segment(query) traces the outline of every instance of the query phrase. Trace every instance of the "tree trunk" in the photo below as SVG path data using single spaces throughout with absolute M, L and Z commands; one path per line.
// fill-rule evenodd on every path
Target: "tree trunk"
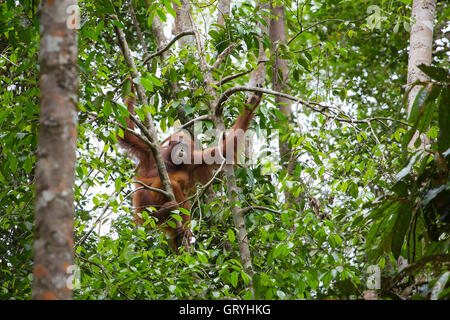
M 429 65 L 431 64 L 432 56 L 433 32 L 436 6 L 436 0 L 414 0 L 412 6 L 412 17 L 416 22 L 412 25 L 410 35 L 410 46 L 408 68 L 407 85 L 408 89 L 416 80 L 425 81 L 430 79 L 421 71 L 416 67 L 422 64 Z M 409 117 L 412 105 L 421 86 L 415 86 L 410 92 L 408 97 L 407 112 L 408 117 Z
M 174 7 L 176 11 L 176 16 L 173 31 L 177 34 L 184 31 L 192 30 L 193 27 L 190 19 L 191 7 L 190 2 L 186 0 L 180 0 L 181 7 L 174 3 Z M 187 36 L 180 39 L 179 42 L 181 46 L 194 45 L 194 36 Z
M 40 11 L 41 41 L 40 60 L 40 106 L 40 128 L 37 148 L 34 261 L 34 272 L 32 292 L 32 299 L 72 299 L 72 292 L 70 268 L 73 264 L 73 224 L 74 202 L 74 172 L 75 162 L 78 91 L 77 50 L 77 16 L 72 14 L 77 10 L 77 0 L 50 1 L 46 0 L 41 2 Z
M 175 19 L 174 27 L 173 32 L 176 35 L 184 31 L 192 30 L 192 26 L 188 15 L 189 11 L 185 8 L 180 7 L 174 3 L 177 15 Z M 166 38 L 164 34 L 164 26 L 162 22 L 158 16 L 155 16 L 152 22 L 152 30 L 156 40 L 157 47 L 160 48 L 165 47 L 169 41 Z M 190 120 L 187 116 L 183 105 L 181 104 L 177 106 L 177 110 L 178 118 L 181 124 L 185 124 Z M 176 94 L 181 91 L 177 82 L 171 82 L 169 84 L 171 92 L 171 97 L 175 99 Z M 193 44 L 193 36 L 187 36 L 177 40 L 182 47 L 188 43 Z M 163 59 L 167 59 L 170 55 L 170 51 L 168 50 L 161 55 Z M 192 132 L 192 127 L 188 127 L 187 130 Z M 180 2 L 184 5 L 184 1 Z M 189 9 L 190 11 L 190 5 L 188 4 Z M 147 6 L 149 5 L 147 2 Z
M 237 241 L 241 259 L 241 261 L 246 273 L 252 278 L 254 274 L 248 240 L 248 236 L 245 224 L 245 219 L 244 214 L 241 209 L 234 204 L 231 210 L 234 224 L 238 232 Z M 238 188 L 236 184 L 236 180 L 233 165 L 225 165 L 224 169 L 227 185 L 227 195 L 230 203 L 235 204 L 238 200 Z M 264 87 L 265 72 L 266 70 L 264 63 L 260 63 L 257 68 L 251 72 L 249 79 L 249 86 L 253 86 Z M 259 51 L 258 58 L 259 60 L 265 58 L 265 54 L 262 43 L 264 35 L 267 30 L 259 21 L 257 26 L 263 31 L 259 43 Z M 220 130 L 223 125 L 223 120 L 220 118 L 220 124 L 216 125 Z M 250 93 L 247 97 L 247 104 L 251 99 L 253 93 Z M 252 295 L 254 295 L 253 287 L 252 289 Z M 248 285 L 252 286 L 252 282 Z
M 229 16 L 230 14 L 231 5 L 230 0 L 219 0 L 217 7 L 218 13 L 218 24 L 224 26 L 225 24 L 225 16 Z
M 272 53 L 275 57 L 273 68 L 272 81 L 273 91 L 285 92 L 287 87 L 288 73 L 288 64 L 286 60 L 280 58 L 280 53 L 278 49 L 278 45 L 286 45 L 285 10 L 283 6 L 276 5 L 274 8 L 272 5 L 272 13 L 274 17 L 270 22 L 270 27 L 269 34 L 271 45 L 271 49 Z M 284 170 L 287 170 L 289 177 L 293 177 L 296 162 L 293 158 L 293 152 L 287 139 L 283 141 L 279 138 L 280 164 Z M 292 120 L 291 100 L 276 95 L 275 101 L 280 111 L 284 114 L 287 119 L 286 124 L 286 131 L 291 131 L 290 125 Z M 296 203 L 300 204 L 303 196 L 300 196 L 296 199 L 288 189 L 285 193 L 285 197 L 290 208 L 292 203 Z

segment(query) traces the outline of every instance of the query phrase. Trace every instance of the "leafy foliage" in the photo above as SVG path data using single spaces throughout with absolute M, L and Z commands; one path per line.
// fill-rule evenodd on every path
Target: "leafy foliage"
M 135 80 L 143 85 L 152 104 L 137 109 L 138 117 L 150 111 L 157 124 L 161 140 L 169 135 L 182 109 L 189 119 L 209 113 L 205 102 L 209 99 L 195 46 L 173 47 L 167 58 L 158 57 L 143 65 L 143 45 L 151 53 L 158 49 L 150 26 L 156 16 L 169 26 L 175 14 L 171 1 L 153 1 L 148 9 L 143 0 L 133 1 L 137 20 L 142 30 L 144 44 L 140 41 L 126 1 L 81 1 L 81 28 L 79 32 L 80 97 L 75 195 L 75 256 L 79 271 L 74 293 L 77 299 L 251 299 L 253 290 L 255 299 L 360 299 L 369 288 L 373 265 L 381 272 L 381 299 L 449 297 L 449 289 L 432 291 L 436 283 L 446 283 L 448 278 L 449 248 L 450 82 L 445 20 L 450 11 L 447 2 L 438 2 L 436 35 L 437 51 L 432 66 L 420 68 L 432 79 L 426 83 L 415 83 L 423 88 L 414 103 L 410 118 L 406 120 L 403 86 L 406 82 L 410 7 L 411 1 L 381 1 L 378 8 L 369 9 L 367 1 L 277 1 L 285 6 L 288 32 L 288 44 L 280 47 L 281 56 L 289 62 L 288 93 L 302 99 L 335 107 L 347 121 L 341 121 L 300 105 L 293 105 L 293 119 L 286 119 L 275 106 L 273 96 L 265 95 L 252 126 L 257 134 L 278 132 L 278 137 L 289 142 L 296 160 L 292 175 L 278 164 L 278 151 L 268 143 L 261 146 L 267 153 L 250 166 L 236 168 L 239 202 L 229 204 L 222 176 L 212 184 L 214 198 L 196 196 L 192 200 L 193 232 L 196 240 L 194 253 L 174 254 L 150 217 L 145 226 L 136 227 L 132 221 L 131 195 L 134 163 L 123 156 L 117 145 L 127 113 L 121 98 L 129 71 L 120 52 L 112 27 L 117 26 L 123 29 L 142 77 Z M 38 74 L 38 28 L 34 1 L 0 2 L 0 106 L 0 298 L 21 299 L 30 297 L 32 270 L 33 189 L 39 105 Z M 248 1 L 235 3 L 224 27 L 214 24 L 216 12 L 213 6 L 193 9 L 207 52 L 206 60 L 210 63 L 233 42 L 238 45 L 214 75 L 216 81 L 256 67 L 259 31 L 258 26 L 271 14 Z M 231 216 L 231 206 L 246 207 L 251 205 L 269 208 L 250 211 L 245 217 L 254 273 L 252 278 L 244 271 L 238 250 L 237 235 Z M 230 127 L 241 108 L 245 93 L 232 94 L 225 107 L 225 122 Z M 266 86 L 270 88 L 274 60 L 269 39 L 264 37 L 264 48 L 268 56 Z M 223 85 L 222 91 L 249 82 L 247 74 Z M 287 203 L 285 190 L 302 201 Z M 411 266 L 400 271 L 400 261 L 406 261 Z M 416 131 L 427 139 L 417 139 L 411 144 Z M 110 14 L 118 14 L 119 23 L 109 19 Z M 201 128 L 212 129 L 211 123 L 204 121 Z M 412 294 L 404 295 L 404 288 L 412 288 Z M 373 119 L 358 124 L 354 119 Z

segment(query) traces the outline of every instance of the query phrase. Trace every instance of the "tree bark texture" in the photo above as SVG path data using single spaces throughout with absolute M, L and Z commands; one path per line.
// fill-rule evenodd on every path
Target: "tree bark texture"
M 180 0 L 181 7 L 174 3 L 174 7 L 176 12 L 176 17 L 175 19 L 173 31 L 177 34 L 184 31 L 192 30 L 193 27 L 191 21 L 190 17 L 191 11 L 191 6 L 189 0 Z M 181 47 L 188 45 L 193 45 L 195 44 L 194 40 L 194 36 L 187 36 L 180 39 L 179 43 Z
M 288 61 L 280 58 L 280 53 L 278 49 L 278 45 L 286 45 L 286 39 L 287 35 L 285 21 L 285 7 L 276 5 L 272 7 L 272 13 L 274 17 L 270 20 L 269 34 L 271 45 L 271 51 L 275 58 L 272 76 L 272 82 L 273 90 L 279 92 L 285 92 L 287 87 L 288 73 Z M 293 177 L 296 162 L 293 158 L 293 152 L 287 139 L 282 141 L 280 138 L 279 141 L 280 163 L 284 170 L 287 170 L 289 177 Z M 292 115 L 291 100 L 280 96 L 276 96 L 275 101 L 279 110 L 284 114 L 287 119 L 286 124 L 288 126 L 287 130 L 290 130 L 289 126 L 292 120 Z M 300 204 L 302 197 L 301 195 L 296 199 L 288 189 L 285 193 L 286 201 L 290 204 L 294 202 Z
M 71 26 L 75 18 L 72 14 L 77 4 L 77 0 L 63 0 L 57 1 L 43 0 L 40 6 L 41 44 L 40 51 L 40 126 L 37 150 L 36 178 L 35 227 L 34 258 L 34 274 L 32 292 L 32 299 L 72 299 L 72 293 L 70 267 L 73 263 L 73 223 L 74 201 L 74 174 L 75 162 L 78 89 L 77 50 L 77 30 Z
M 231 5 L 231 4 L 230 0 L 219 0 L 218 3 L 217 7 L 218 13 L 218 24 L 224 26 L 225 24 L 225 17 L 230 15 Z
M 166 38 L 164 32 L 164 26 L 162 22 L 158 16 L 155 16 L 152 22 L 152 32 L 155 37 L 157 46 L 159 48 L 165 47 L 169 42 Z M 186 124 L 189 120 L 182 104 L 177 106 L 177 110 L 178 118 L 181 124 Z M 179 86 L 177 82 L 169 83 L 172 97 L 174 97 L 180 90 Z M 161 54 L 163 60 L 167 59 L 170 55 L 170 51 L 168 50 Z M 185 27 L 183 28 L 187 30 L 181 30 L 184 31 L 191 30 L 190 21 L 185 21 L 185 26 L 190 26 L 190 28 Z M 181 15 L 177 14 L 175 25 L 183 25 L 183 22 L 177 22 L 177 18 L 179 20 Z M 182 44 L 183 39 L 179 39 L 180 44 Z M 193 37 L 191 35 L 189 41 L 192 41 Z M 189 18 L 189 17 L 185 15 L 182 17 Z M 173 30 L 177 34 L 178 30 Z
M 421 71 L 416 66 L 423 64 L 430 65 L 432 60 L 432 55 L 433 33 L 435 15 L 436 5 L 436 0 L 414 0 L 412 6 L 412 17 L 415 21 L 411 28 L 410 37 L 410 43 L 407 80 L 407 87 L 409 88 L 416 80 L 425 81 L 430 79 Z M 412 105 L 421 86 L 415 86 L 410 92 L 408 98 L 407 110 L 408 118 L 411 111 Z
M 286 60 L 280 58 L 280 53 L 278 49 L 278 45 L 286 45 L 286 35 L 285 20 L 284 7 L 276 5 L 275 7 L 272 7 L 272 12 L 275 18 L 271 19 L 269 34 L 272 46 L 271 50 L 275 57 L 275 60 L 273 68 L 272 81 L 274 91 L 284 92 L 286 87 L 286 83 L 288 75 L 288 65 Z M 280 154 L 280 162 L 283 168 L 287 169 L 291 151 L 287 140 L 281 141 L 279 142 Z M 289 124 L 292 113 L 290 100 L 277 96 L 275 101 L 279 110 L 283 112 L 288 119 L 287 124 Z

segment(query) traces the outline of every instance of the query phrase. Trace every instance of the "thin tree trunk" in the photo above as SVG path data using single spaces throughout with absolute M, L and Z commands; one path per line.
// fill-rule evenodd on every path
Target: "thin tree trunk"
M 254 273 L 253 270 L 251 256 L 246 228 L 245 224 L 244 215 L 240 209 L 236 204 L 239 202 L 237 185 L 234 170 L 234 166 L 230 164 L 225 164 L 223 168 L 226 180 L 228 202 L 230 203 L 234 224 L 238 232 L 237 240 L 241 261 L 245 272 L 252 278 Z M 210 85 L 205 85 L 205 89 L 212 98 L 208 103 L 210 110 L 212 120 L 218 132 L 225 132 L 225 125 L 220 111 L 215 108 L 220 108 L 218 92 Z M 205 53 L 203 48 L 203 44 L 200 37 L 198 30 L 191 16 L 190 18 L 192 26 L 196 35 L 195 37 L 198 51 L 200 56 L 200 66 L 205 77 L 206 82 L 210 84 L 215 83 L 212 73 L 211 68 L 208 67 L 204 58 Z M 253 78 L 257 75 L 264 75 L 263 73 L 254 71 L 249 82 L 254 83 L 263 83 L 263 80 Z M 252 283 L 250 281 L 249 286 L 254 294 Z M 246 102 L 250 103 L 251 99 Z M 264 64 L 260 64 L 259 67 L 263 65 Z
M 275 57 L 275 62 L 274 62 L 272 78 L 273 90 L 281 92 L 285 92 L 287 78 L 288 76 L 288 65 L 286 60 L 280 58 L 280 53 L 278 49 L 278 45 L 286 45 L 286 35 L 285 20 L 284 7 L 276 5 L 275 7 L 272 7 L 272 13 L 274 17 L 270 22 L 270 29 L 269 34 L 272 48 L 270 48 Z M 289 125 L 292 116 L 291 103 L 288 99 L 278 96 L 274 99 L 280 111 L 282 111 L 288 120 L 286 125 Z M 282 166 L 285 170 L 287 169 L 291 151 L 289 144 L 287 140 L 281 141 L 279 142 L 280 152 L 280 161 Z
M 151 150 L 155 160 L 156 167 L 164 189 L 168 193 L 167 197 L 169 201 L 174 201 L 175 199 L 170 181 L 160 148 L 156 129 L 151 114 L 147 114 L 146 124 L 147 130 L 140 128 L 150 143 L 149 147 Z M 135 79 L 140 78 L 140 73 L 139 73 L 132 57 L 129 47 L 122 29 L 115 25 L 114 28 L 118 41 L 120 47 L 126 63 L 130 70 L 131 77 Z M 139 84 L 135 84 L 138 100 L 143 105 L 148 105 L 148 100 L 143 86 Z M 117 16 L 111 16 L 112 19 L 118 19 Z
M 217 7 L 218 13 L 218 24 L 224 26 L 225 24 L 225 17 L 229 16 L 230 14 L 231 5 L 230 0 L 219 0 L 218 3 Z
M 245 224 L 245 215 L 239 207 L 235 205 L 233 205 L 231 209 L 234 224 L 238 232 L 237 241 L 242 264 L 246 273 L 252 278 L 254 274 L 250 250 L 248 240 L 248 236 Z M 224 169 L 227 185 L 227 195 L 231 204 L 238 203 L 238 188 L 236 184 L 236 180 L 233 165 L 225 165 Z M 249 86 L 264 87 L 265 73 L 266 69 L 264 63 L 260 63 L 257 68 L 251 72 L 249 79 Z M 260 60 L 265 58 L 265 54 L 262 43 L 264 35 L 267 33 L 267 29 L 258 21 L 258 26 L 263 31 L 259 43 L 259 48 L 258 59 Z M 224 128 L 222 117 L 215 126 L 220 129 Z M 247 96 L 247 102 L 248 104 L 251 100 L 253 93 L 252 93 Z M 252 294 L 254 297 L 254 292 L 252 287 Z M 216 110 L 213 110 L 213 114 L 215 114 Z M 249 286 L 252 286 L 252 282 L 250 282 Z
M 73 224 L 74 202 L 74 172 L 75 162 L 78 88 L 77 51 L 77 37 L 76 22 L 77 16 L 73 14 L 77 4 L 77 0 L 67 0 L 53 1 L 43 0 L 40 6 L 41 45 L 40 56 L 40 128 L 37 148 L 34 261 L 34 272 L 32 292 L 32 299 L 72 299 L 72 293 L 70 268 L 73 264 Z
M 152 22 L 152 30 L 156 40 L 157 46 L 159 48 L 165 47 L 169 41 L 166 38 L 164 32 L 164 26 L 162 22 L 158 16 L 155 16 Z M 175 20 L 175 28 L 173 31 L 175 35 L 181 32 L 185 31 L 192 30 L 192 27 L 189 18 L 186 14 L 181 14 L 181 9 L 175 3 L 175 7 L 177 10 L 177 16 Z M 182 104 L 179 104 L 177 107 L 178 118 L 181 124 L 185 124 L 190 120 L 187 116 Z M 179 86 L 177 82 L 169 83 L 171 92 L 171 96 L 173 99 L 180 90 Z M 192 43 L 193 39 L 192 35 L 178 41 L 182 47 L 184 45 L 187 43 Z M 163 59 L 167 59 L 170 55 L 170 51 L 168 50 L 161 55 Z M 188 127 L 187 130 L 192 131 L 192 127 Z
M 217 7 L 218 11 L 218 18 L 217 23 L 220 25 L 224 26 L 225 24 L 224 15 L 228 15 L 229 17 L 230 11 L 230 7 L 231 5 L 230 0 L 219 0 Z M 207 195 L 205 198 L 206 204 L 209 205 L 216 197 L 214 189 L 212 184 L 210 184 L 207 189 Z M 230 173 L 228 169 L 223 171 L 226 172 Z M 229 177 L 232 178 L 232 176 Z M 234 176 L 234 171 L 233 174 Z
M 189 0 L 180 0 L 181 7 L 174 3 L 174 7 L 176 12 L 176 16 L 174 26 L 174 30 L 175 34 L 185 31 L 192 30 L 193 26 L 190 18 L 191 10 L 191 6 Z M 193 36 L 188 36 L 178 40 L 181 46 L 191 45 L 195 44 Z
M 288 73 L 288 64 L 287 60 L 281 59 L 278 47 L 280 45 L 286 45 L 285 7 L 276 5 L 274 8 L 272 5 L 272 13 L 274 17 L 270 22 L 270 26 L 269 35 L 272 47 L 271 50 L 275 57 L 275 61 L 273 67 L 272 81 L 273 91 L 285 92 L 287 87 Z M 280 163 L 284 170 L 287 170 L 289 177 L 293 177 L 296 162 L 293 158 L 293 152 L 287 139 L 282 141 L 280 138 L 279 141 Z M 285 97 L 276 96 L 275 101 L 280 111 L 287 117 L 286 125 L 289 132 L 292 119 L 292 114 L 291 101 Z M 301 195 L 296 199 L 288 189 L 285 193 L 286 202 L 287 201 L 290 207 L 293 202 L 300 204 L 302 197 Z
M 436 0 L 414 0 L 412 6 L 412 17 L 416 22 L 412 25 L 410 35 L 410 46 L 408 68 L 407 85 L 408 89 L 416 80 L 425 81 L 430 79 L 421 71 L 416 66 L 423 64 L 430 65 L 432 60 L 433 29 L 435 16 L 436 4 Z M 407 110 L 408 118 L 410 114 L 412 105 L 421 86 L 415 86 L 410 92 L 408 98 Z

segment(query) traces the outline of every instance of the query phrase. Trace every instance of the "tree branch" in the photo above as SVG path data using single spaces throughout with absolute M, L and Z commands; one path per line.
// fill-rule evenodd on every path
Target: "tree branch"
M 169 198 L 170 194 L 164 190 L 157 188 L 152 187 L 147 185 L 141 181 L 137 180 L 134 180 L 131 182 L 136 183 L 142 185 L 143 188 L 152 191 L 160 193 L 166 197 Z
M 245 75 L 256 69 L 252 68 L 251 69 L 226 77 L 222 79 L 218 82 L 214 83 L 214 85 L 219 86 L 220 86 L 235 79 Z M 270 60 L 264 59 L 256 61 L 258 64 L 267 62 Z
M 425 267 L 428 263 L 433 264 L 439 264 L 450 265 L 450 254 L 436 254 L 434 255 L 426 256 L 419 260 L 408 265 L 394 277 L 392 281 L 387 290 L 391 289 L 399 282 L 405 278 L 411 275 L 415 274 Z
M 210 70 L 213 70 L 218 68 L 223 61 L 229 54 L 232 50 L 238 46 L 238 44 L 236 43 L 234 43 L 229 46 L 223 51 L 221 52 L 214 63 L 210 68 Z
M 102 119 L 98 117 L 98 115 L 93 112 L 86 111 L 88 112 L 85 113 L 98 120 L 105 120 L 110 123 L 118 126 L 123 130 L 128 132 L 132 134 L 142 141 L 143 142 L 151 149 L 155 148 L 155 144 L 154 144 L 148 140 L 148 138 L 127 127 L 124 126 L 120 123 L 119 122 L 107 119 Z M 143 126 L 143 124 L 139 121 L 133 116 L 131 115 L 130 119 L 139 127 L 139 125 Z
M 190 35 L 194 35 L 194 31 L 190 30 L 189 31 L 185 31 L 178 34 L 165 46 L 162 48 L 161 48 L 154 53 L 151 54 L 146 58 L 143 60 L 144 65 L 146 63 L 153 58 L 162 54 L 170 48 L 176 41 L 185 36 Z
M 262 210 L 267 211 L 278 214 L 281 214 L 281 212 L 273 209 L 261 206 L 251 206 L 243 208 L 240 210 L 240 214 L 244 215 L 248 213 L 253 210 Z
M 301 34 L 306 31 L 315 27 L 321 24 L 329 22 L 339 22 L 343 23 L 348 22 L 358 22 L 363 20 L 367 18 L 370 15 L 366 15 L 360 19 L 352 20 L 332 19 L 328 19 L 319 21 L 312 25 L 304 29 L 301 27 L 300 31 L 295 34 L 287 43 L 287 46 Z M 302 10 L 303 12 L 303 7 Z
M 208 115 L 203 115 L 201 116 L 200 116 L 187 122 L 180 127 L 173 133 L 162 141 L 161 144 L 163 144 L 172 136 L 176 134 L 187 127 L 188 127 L 194 123 L 194 122 L 199 121 L 207 120 L 211 121 L 211 117 Z
M 359 120 L 354 119 L 345 113 L 341 110 L 337 108 L 332 106 L 328 106 L 317 102 L 307 101 L 285 93 L 263 88 L 256 87 L 240 86 L 236 86 L 225 91 L 219 99 L 217 103 L 216 110 L 216 114 L 221 114 L 223 110 L 223 103 L 226 102 L 231 95 L 237 92 L 244 91 L 259 92 L 271 95 L 282 97 L 299 103 L 303 105 L 316 112 L 318 112 L 328 117 L 334 117 L 334 119 L 342 122 L 362 124 L 367 124 L 373 121 L 385 120 L 398 122 L 409 127 L 411 125 L 400 120 L 390 118 L 382 117 L 375 117 Z M 341 115 L 346 118 L 339 117 L 336 115 Z M 332 110 L 333 114 L 327 113 Z
M 200 64 L 202 71 L 206 72 L 208 70 L 208 66 L 205 59 L 205 53 L 202 41 L 197 27 L 190 11 L 189 12 L 189 17 L 191 21 L 196 42 L 199 53 Z
M 152 144 L 150 145 L 161 182 L 164 188 L 169 194 L 168 201 L 175 201 L 175 198 L 161 151 L 158 144 L 157 132 L 153 122 L 152 115 L 147 113 L 148 121 L 146 122 L 148 125 L 148 129 L 130 113 L 130 117 L 136 124 L 149 141 Z M 140 76 L 133 59 L 132 59 L 130 50 L 123 31 L 121 28 L 115 25 L 114 29 L 120 45 L 120 47 L 126 63 L 129 67 L 132 78 L 139 78 Z M 139 84 L 136 84 L 136 89 L 139 100 L 143 105 L 148 105 L 148 101 L 143 86 Z M 111 15 L 111 19 L 118 20 L 117 15 Z

